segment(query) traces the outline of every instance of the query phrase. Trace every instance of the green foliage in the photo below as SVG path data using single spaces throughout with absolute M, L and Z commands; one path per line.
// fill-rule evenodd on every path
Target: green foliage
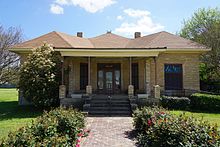
M 216 81 L 220 81 L 220 51 L 220 38 L 219 40 L 220 32 L 220 9 L 216 8 L 214 9 L 210 8 L 208 9 L 200 9 L 194 13 L 190 19 L 184 22 L 183 28 L 181 29 L 180 34 L 182 37 L 190 39 L 199 43 L 203 44 L 212 49 L 212 51 L 203 55 L 201 59 L 203 63 L 200 67 L 201 74 L 200 72 L 201 79 L 206 81 L 209 80 Z
M 0 146 L 6 147 L 7 146 L 75 146 L 78 142 L 78 138 L 83 135 L 80 135 L 83 133 L 83 129 L 85 125 L 84 119 L 84 115 L 83 114 L 72 109 L 57 108 L 49 112 L 44 112 L 44 114 L 36 119 L 31 125 L 28 125 L 19 129 L 18 131 L 9 133 L 7 138 L 2 140 L 0 143 Z
M 56 53 L 53 49 L 53 48 L 46 44 L 44 44 L 44 45 L 40 47 L 33 50 L 32 54 L 30 54 L 27 58 L 27 60 L 23 65 L 20 72 L 20 76 L 19 87 L 23 92 L 24 98 L 31 102 L 36 106 L 45 107 L 51 106 L 55 106 L 59 104 L 59 96 L 58 92 L 59 92 L 60 70 L 60 61 L 58 53 Z
M 192 117 L 188 117 L 184 114 L 177 116 L 169 114 L 169 112 L 165 110 L 160 108 L 156 108 L 144 107 L 144 108 L 136 110 L 133 115 L 134 125 L 138 132 L 138 137 L 137 137 L 139 145 L 144 146 L 174 146 L 172 147 L 181 146 L 220 146 L 220 133 L 217 129 L 217 125 L 213 127 L 201 120 L 198 120 Z
M 190 99 L 186 97 L 174 97 L 168 96 L 164 96 L 160 99 L 161 105 L 165 108 L 179 110 L 185 110 L 189 108 L 190 104 Z
M 218 111 L 219 113 L 220 109 L 220 95 L 203 94 L 201 93 L 197 93 L 193 94 L 190 98 L 191 102 L 191 109 L 197 110 L 208 111 Z

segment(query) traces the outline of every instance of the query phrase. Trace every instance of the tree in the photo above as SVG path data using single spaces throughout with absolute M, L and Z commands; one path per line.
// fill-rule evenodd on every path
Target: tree
M 8 52 L 8 48 L 16 44 L 21 42 L 22 35 L 21 30 L 13 27 L 7 28 L 9 29 L 4 29 L 3 26 L 0 26 L 0 84 L 8 83 L 12 83 L 16 78 L 17 80 L 17 75 L 19 67 L 19 58 L 16 54 L 9 51 Z
M 22 66 L 20 72 L 19 88 L 22 90 L 24 98 L 30 102 L 32 102 L 35 106 L 42 107 L 55 106 L 59 104 L 59 86 L 60 76 L 61 62 L 59 54 L 53 50 L 53 48 L 46 44 L 44 44 L 44 45 L 38 48 L 34 49 Z
M 209 52 L 201 57 L 201 61 L 203 62 L 200 67 L 200 76 L 203 81 L 220 81 L 220 10 L 217 8 L 211 9 L 213 8 L 206 9 L 202 8 L 195 12 L 189 20 L 185 21 L 183 27 L 180 32 L 180 36 L 184 37 L 185 38 L 190 39 L 199 43 L 203 44 L 212 49 L 213 50 Z

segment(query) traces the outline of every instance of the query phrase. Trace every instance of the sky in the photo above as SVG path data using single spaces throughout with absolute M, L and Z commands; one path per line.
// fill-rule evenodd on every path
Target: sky
M 195 12 L 200 8 L 211 8 L 220 7 L 220 0 L 143 0 L 0 0 L 0 25 L 6 28 L 11 27 L 17 27 L 21 29 L 23 33 L 23 39 L 28 40 L 53 31 L 63 32 L 72 35 L 76 35 L 77 32 L 83 32 L 83 37 L 93 37 L 110 31 L 116 34 L 128 37 L 133 37 L 134 32 L 140 32 L 144 35 L 146 35 L 161 31 L 166 31 L 175 34 L 179 31 L 183 25 L 183 21 L 189 19 L 192 15 Z

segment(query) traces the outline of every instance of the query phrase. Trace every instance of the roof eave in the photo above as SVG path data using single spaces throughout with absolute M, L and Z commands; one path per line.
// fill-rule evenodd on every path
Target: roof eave
M 202 53 L 206 52 L 211 51 L 211 48 L 167 48 L 166 53 Z

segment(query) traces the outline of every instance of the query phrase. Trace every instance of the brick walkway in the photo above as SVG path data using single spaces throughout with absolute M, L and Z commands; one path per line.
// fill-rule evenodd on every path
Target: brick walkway
M 82 140 L 81 146 L 84 147 L 133 147 L 135 146 L 135 142 L 130 135 L 133 128 L 132 123 L 132 118 L 130 117 L 87 117 L 87 128 L 92 130 L 91 131 L 87 137 Z

